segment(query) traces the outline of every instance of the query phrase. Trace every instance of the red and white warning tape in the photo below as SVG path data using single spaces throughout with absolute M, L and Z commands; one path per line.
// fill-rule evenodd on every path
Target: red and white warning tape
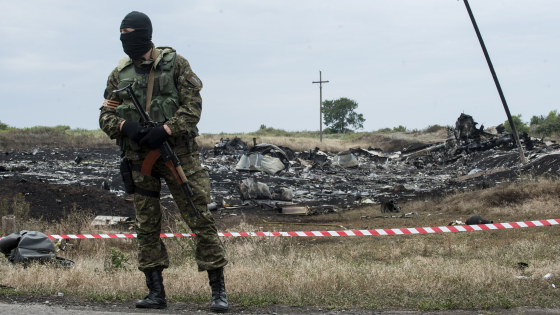
M 438 227 L 406 228 L 382 229 L 360 230 L 328 231 L 305 231 L 283 232 L 221 232 L 217 234 L 222 237 L 272 236 L 299 237 L 349 236 L 378 236 L 399 235 L 422 234 L 444 233 L 493 230 L 534 227 L 548 226 L 560 224 L 560 219 L 549 219 L 543 220 L 517 222 L 471 225 L 442 226 Z M 78 234 L 76 235 L 47 235 L 52 239 L 88 239 L 111 238 L 136 238 L 137 234 Z M 194 237 L 195 233 L 163 233 L 159 236 L 163 238 L 180 237 Z

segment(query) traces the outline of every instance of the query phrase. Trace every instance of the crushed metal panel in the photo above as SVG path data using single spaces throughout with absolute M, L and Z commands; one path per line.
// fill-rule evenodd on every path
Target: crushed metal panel
M 440 150 L 445 149 L 447 145 L 446 143 L 440 143 L 442 144 L 437 144 L 415 151 L 411 153 L 403 154 L 403 158 L 406 158 L 419 156 L 424 155 L 428 155 L 432 154 L 432 152 Z
M 308 167 L 312 166 L 312 165 L 311 161 L 302 159 L 301 158 L 297 158 L 296 157 L 295 162 L 300 164 L 303 167 Z
M 463 113 L 462 112 L 460 116 L 457 120 L 455 126 L 455 139 L 460 140 L 466 141 L 467 139 L 476 137 L 477 133 L 478 133 L 476 127 L 477 123 L 474 120 L 472 116 Z
M 369 198 L 363 198 L 359 200 L 356 203 L 359 205 L 371 205 L 376 204 L 376 202 Z
M 241 156 L 235 168 L 236 170 L 241 171 L 262 171 L 262 161 L 264 157 L 263 155 L 259 153 L 254 153 L 256 154 L 249 154 L 251 155 L 244 154 Z
M 460 182 L 486 175 L 491 175 L 499 173 L 508 171 L 510 169 L 502 167 L 497 168 L 485 171 L 481 171 L 481 170 L 474 172 L 469 172 L 469 174 L 451 179 L 452 181 L 456 182 Z
M 305 166 L 311 165 L 318 166 L 322 167 L 330 164 L 332 159 L 329 155 L 324 152 L 320 151 L 318 147 L 312 150 L 300 152 L 296 154 L 298 162 L 304 161 Z
M 454 133 L 456 140 L 464 142 L 470 142 L 470 140 L 480 141 L 482 138 L 493 137 L 494 135 L 484 131 L 484 126 L 482 125 L 478 128 L 476 128 L 477 122 L 475 122 L 472 116 L 462 113 L 456 122 Z
M 216 155 L 227 154 L 234 154 L 239 151 L 245 151 L 247 148 L 247 144 L 239 138 L 235 136 L 235 138 L 231 140 L 228 138 L 222 139 L 221 138 L 219 143 L 217 143 L 214 147 L 214 154 Z
M 271 199 L 272 197 L 268 186 L 264 183 L 258 182 L 253 178 L 248 178 L 243 180 L 239 185 L 239 189 L 241 194 L 241 198 L 244 200 L 255 199 Z
M 307 215 L 309 210 L 307 207 L 303 206 L 285 206 L 287 207 L 282 207 L 281 213 L 283 214 L 290 215 Z
M 341 167 L 350 168 L 359 166 L 359 164 L 358 160 L 355 155 L 348 151 L 344 151 L 336 155 L 333 159 L 333 164 L 341 166 Z
M 274 175 L 281 171 L 285 168 L 285 166 L 279 158 L 274 157 L 266 155 L 262 158 L 261 164 L 262 168 L 262 171 L 266 172 L 267 174 Z
M 285 201 L 292 201 L 293 199 L 294 193 L 293 189 L 284 187 L 280 187 L 282 188 L 277 189 L 272 193 L 272 197 L 274 200 Z
M 322 166 L 326 165 L 330 163 L 329 155 L 326 153 L 321 151 L 316 148 L 310 156 L 312 157 L 311 160 L 315 163 Z
M 400 151 L 392 152 L 384 152 L 383 150 L 379 149 L 363 149 L 359 147 L 357 148 L 350 148 L 350 152 L 358 156 L 366 156 L 371 159 L 373 159 L 377 161 L 386 161 L 390 159 L 396 159 L 400 157 L 402 153 Z
M 277 158 L 287 167 L 289 167 L 289 163 L 290 159 L 289 160 L 288 156 L 284 150 L 277 146 L 272 144 L 262 143 L 264 144 L 260 144 L 256 145 L 249 150 L 249 154 L 259 153 L 265 156 L 269 156 Z M 293 152 L 290 153 L 293 154 Z
M 267 155 L 263 155 L 260 153 L 252 153 L 248 155 L 244 154 L 242 155 L 236 166 L 236 170 L 241 171 L 261 171 L 271 175 L 275 175 L 276 174 L 285 168 L 285 164 L 278 158 L 271 156 Z

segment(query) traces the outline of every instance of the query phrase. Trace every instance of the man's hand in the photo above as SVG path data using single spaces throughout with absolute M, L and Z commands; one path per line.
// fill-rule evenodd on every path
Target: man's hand
M 139 123 L 127 120 L 122 123 L 121 128 L 121 132 L 125 135 L 130 139 L 136 142 L 137 142 L 141 139 L 142 139 L 145 134 L 145 130 Z
M 145 145 L 151 148 L 152 149 L 156 149 L 160 147 L 168 138 L 169 134 L 165 129 L 163 125 L 162 125 L 151 128 L 144 137 L 140 140 L 139 144 L 141 145 Z

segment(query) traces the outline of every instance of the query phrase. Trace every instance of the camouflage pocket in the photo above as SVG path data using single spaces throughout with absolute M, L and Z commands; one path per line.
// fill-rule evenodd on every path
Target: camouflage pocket
M 201 170 L 204 170 L 200 161 L 199 154 L 198 152 L 191 152 L 193 153 L 182 154 L 178 154 L 178 157 L 181 163 L 181 165 L 183 169 L 186 176 L 189 176 L 196 173 Z
M 172 118 L 175 113 L 179 107 L 175 99 L 171 98 L 167 98 L 163 100 L 158 97 L 152 101 L 150 109 L 150 116 L 155 122 L 163 123 Z
M 166 121 L 165 116 L 163 112 L 160 99 L 156 98 L 154 99 L 153 99 L 150 105 L 150 109 L 149 114 L 150 117 L 153 121 L 161 123 Z
M 120 105 L 119 105 L 115 110 L 118 116 L 126 120 L 128 120 L 136 122 L 140 122 L 140 116 L 135 107 L 133 104 L 124 103 Z

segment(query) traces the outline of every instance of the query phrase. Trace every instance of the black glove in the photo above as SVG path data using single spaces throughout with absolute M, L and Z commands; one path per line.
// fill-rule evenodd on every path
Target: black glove
M 160 147 L 168 138 L 169 136 L 162 125 L 151 128 L 144 137 L 140 140 L 139 144 L 141 145 L 145 145 L 151 148 L 152 149 L 156 149 Z
M 138 142 L 145 134 L 145 130 L 139 123 L 132 121 L 126 120 L 122 126 L 121 131 L 124 135 L 125 135 L 130 139 L 136 142 Z

